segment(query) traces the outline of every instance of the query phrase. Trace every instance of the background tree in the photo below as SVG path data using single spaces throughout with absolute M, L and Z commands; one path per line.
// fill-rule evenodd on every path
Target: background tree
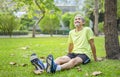
M 95 3 L 94 12 L 95 19 L 94 24 L 94 32 L 97 37 L 98 35 L 98 16 L 99 18 L 98 13 L 99 8 L 98 5 L 98 0 L 95 0 L 94 3 Z
M 15 30 L 19 29 L 20 25 L 19 23 L 19 19 L 18 19 L 14 16 L 10 14 L 3 14 L 1 15 L 0 16 L 0 27 L 1 33 L 2 31 L 4 35 L 9 35 L 11 37 L 14 30 Z
M 23 15 L 21 18 L 20 24 L 21 24 L 20 30 L 29 30 L 29 28 L 33 26 L 35 22 L 33 18 L 29 18 L 28 15 Z
M 105 0 L 105 23 L 104 27 L 105 37 L 105 44 L 106 54 L 108 59 L 120 59 L 120 49 L 118 36 L 117 27 L 117 0 Z
M 28 8 L 28 12 L 30 17 L 37 17 L 37 20 L 35 20 L 35 24 L 33 26 L 33 30 L 32 37 L 35 37 L 35 33 L 36 29 L 35 31 L 37 25 L 38 25 L 40 21 L 44 18 L 46 11 L 50 10 L 48 11 L 54 10 L 56 12 L 60 11 L 56 6 L 55 7 L 54 0 L 21 0 L 17 1 L 19 0 L 13 0 L 17 3 L 17 7 L 19 8 L 24 7 L 24 6 Z
M 41 22 L 40 23 L 40 27 L 43 32 L 47 32 L 48 33 L 52 36 L 54 31 L 58 30 L 60 28 L 60 24 L 58 16 L 54 14 L 49 14 L 45 15 L 45 16 Z
M 96 35 L 98 35 L 99 29 L 98 23 L 103 21 L 104 17 L 104 0 L 85 0 L 84 2 L 83 11 L 85 11 L 85 16 L 89 18 L 93 23 L 93 26 L 91 27 L 95 34 Z
M 64 26 L 69 28 L 70 24 L 70 21 L 74 14 L 66 13 L 62 15 L 62 20 L 64 24 Z

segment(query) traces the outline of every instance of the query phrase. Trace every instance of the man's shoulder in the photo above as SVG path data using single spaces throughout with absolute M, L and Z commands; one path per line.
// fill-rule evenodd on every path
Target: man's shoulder
M 75 29 L 72 29 L 72 31 L 71 29 L 69 33 L 71 33 L 75 32 Z
M 85 30 L 90 30 L 92 28 L 88 27 L 84 27 Z
M 93 30 L 89 27 L 84 27 L 84 31 L 90 31 Z

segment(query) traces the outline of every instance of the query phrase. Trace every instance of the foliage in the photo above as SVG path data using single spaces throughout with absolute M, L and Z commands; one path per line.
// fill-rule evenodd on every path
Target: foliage
M 120 0 L 117 0 L 117 15 L 119 19 L 120 17 Z
M 50 12 L 51 11 L 55 11 L 53 12 L 57 13 L 61 11 L 58 9 L 59 8 L 55 6 L 54 1 L 55 0 L 21 0 L 17 1 L 19 0 L 13 0 L 17 3 L 17 7 L 21 8 L 22 7 L 27 7 L 28 11 L 27 9 L 27 12 L 30 18 L 31 16 L 31 18 L 35 17 L 38 19 L 36 20 L 35 21 L 35 22 L 33 26 L 33 30 L 32 37 L 35 37 L 35 33 L 36 29 L 35 31 L 37 25 L 38 25 L 40 21 L 44 18 L 46 12 L 49 11 Z
M 5 34 L 10 35 L 10 38 L 14 29 L 15 30 L 19 29 L 20 25 L 19 24 L 19 20 L 14 16 L 10 14 L 1 14 L 0 17 L 0 29 L 5 35 L 7 35 Z
M 83 11 L 85 11 L 85 15 L 90 16 L 90 15 L 94 10 L 94 0 L 85 0 L 84 3 Z M 104 9 L 105 5 L 104 7 L 105 3 L 105 0 L 99 0 L 99 13 L 104 13 L 105 11 L 105 7 Z M 120 0 L 117 0 L 117 17 L 120 18 Z
M 71 21 L 70 19 L 70 24 L 69 28 L 72 29 L 76 28 L 74 26 L 74 16 L 76 15 L 72 16 Z
M 1 59 L 0 66 L 0 77 L 81 77 L 93 77 L 95 76 L 91 76 L 92 72 L 95 71 L 101 71 L 102 73 L 102 74 L 95 77 L 118 77 L 120 76 L 119 68 L 120 70 L 120 61 L 118 60 L 107 60 L 107 59 L 103 61 L 99 62 L 94 62 L 92 59 L 91 62 L 89 64 L 85 65 L 79 65 L 77 66 L 81 67 L 82 71 L 78 72 L 76 68 L 76 67 L 69 70 L 65 70 L 63 71 L 57 72 L 54 74 L 49 74 L 45 72 L 40 75 L 36 75 L 33 73 L 34 67 L 30 62 L 30 56 L 32 53 L 36 53 L 38 57 L 44 57 L 46 58 L 48 54 L 53 54 L 54 58 L 56 58 L 60 56 L 66 55 L 67 51 L 67 37 L 42 37 L 38 38 L 4 38 L 0 38 L 0 58 Z M 104 37 L 95 37 L 95 44 L 97 51 L 97 56 L 100 57 L 105 57 L 104 41 Z M 12 61 L 18 63 L 15 65 L 10 65 L 8 64 Z M 24 67 L 20 65 L 24 63 L 29 65 Z M 25 50 L 21 49 L 21 47 L 29 47 Z M 88 76 L 85 75 L 87 74 Z M 45 63 L 45 60 L 44 61 Z M 113 70 L 115 71 L 112 71 Z
M 62 20 L 65 26 L 68 27 L 69 27 L 71 18 L 72 18 L 73 14 L 68 13 L 64 13 L 64 15 L 62 15 Z
M 28 17 L 32 18 L 35 17 L 39 18 L 42 14 L 49 10 L 49 11 L 53 10 L 55 12 L 61 11 L 54 5 L 54 0 L 14 0 L 12 1 L 16 2 L 16 5 L 18 6 L 15 6 L 19 8 L 18 12 L 19 11 L 23 9 L 27 12 L 28 16 Z
M 4 14 L 4 13 L 8 12 L 12 14 L 12 13 L 18 9 L 15 7 L 15 3 L 11 1 L 13 0 L 0 0 L 0 12 Z
M 94 0 L 84 0 L 84 3 L 83 10 L 85 13 L 85 15 L 89 17 L 90 15 L 94 10 Z
M 58 17 L 56 14 L 50 14 L 48 15 L 49 14 L 45 15 L 45 16 L 41 22 L 40 23 L 40 28 L 43 32 L 47 32 L 48 33 L 52 36 L 53 32 L 54 31 L 59 29 L 60 25 Z
M 22 26 L 21 25 L 20 30 L 28 30 L 28 28 L 33 26 L 35 22 L 33 19 L 28 17 L 28 15 L 25 15 L 21 17 L 21 19 L 20 23 Z
M 28 31 L 22 30 L 18 31 L 13 31 L 12 35 L 28 35 Z M 4 33 L 2 32 L 0 32 L 0 35 L 4 35 Z
M 90 25 L 89 26 L 90 21 L 88 17 L 84 17 L 85 21 L 84 27 L 85 26 L 89 27 Z
M 88 17 L 92 12 L 94 12 L 95 7 L 94 2 L 94 0 L 86 0 L 84 1 L 84 5 L 83 9 L 85 12 Z M 99 2 L 98 1 L 99 5 L 98 4 L 99 7 L 99 13 L 104 13 L 105 12 L 104 5 L 104 0 L 98 0 Z
M 103 32 L 103 28 L 104 22 L 100 22 L 98 25 L 99 31 L 102 32 Z

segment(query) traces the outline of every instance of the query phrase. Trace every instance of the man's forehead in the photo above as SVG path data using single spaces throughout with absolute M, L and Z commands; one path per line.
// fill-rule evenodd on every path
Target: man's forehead
M 84 18 L 79 14 L 78 14 L 73 18 Z
M 84 18 L 81 16 L 75 16 L 75 18 Z
M 75 20 L 79 18 L 84 22 L 85 21 L 83 17 L 79 14 L 75 16 L 74 19 Z

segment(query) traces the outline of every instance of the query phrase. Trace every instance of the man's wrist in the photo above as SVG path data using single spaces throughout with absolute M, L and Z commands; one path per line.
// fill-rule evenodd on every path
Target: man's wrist
M 71 52 L 68 52 L 69 55 Z

